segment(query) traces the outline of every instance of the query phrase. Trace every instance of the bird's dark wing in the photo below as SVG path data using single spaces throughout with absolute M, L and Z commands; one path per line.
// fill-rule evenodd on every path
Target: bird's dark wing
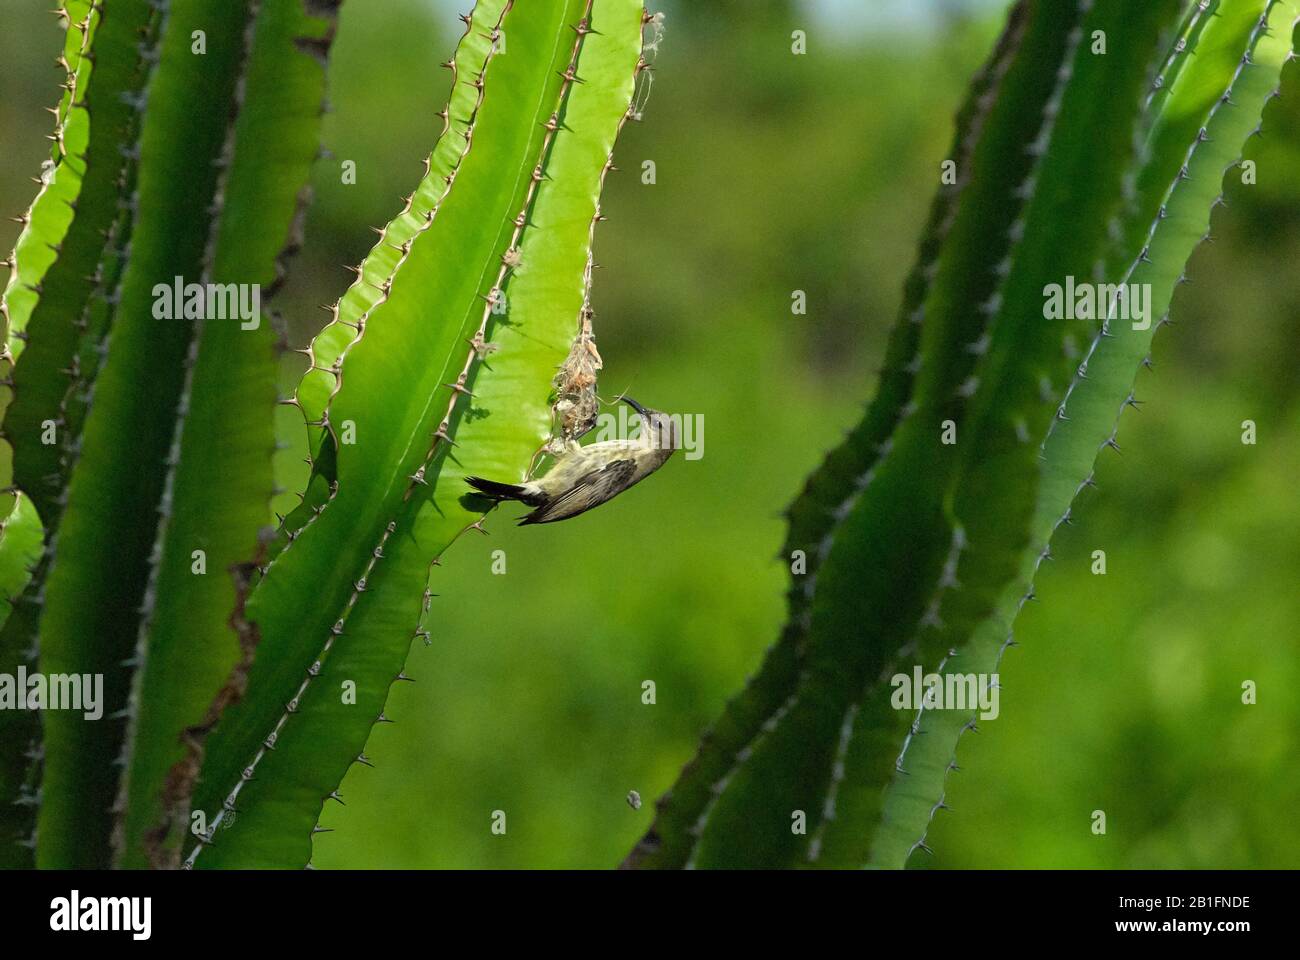
M 549 500 L 520 521 L 521 525 L 556 521 L 575 516 L 610 499 L 626 487 L 635 469 L 634 461 L 630 459 L 613 461 L 580 477 L 571 488 L 553 499 Z

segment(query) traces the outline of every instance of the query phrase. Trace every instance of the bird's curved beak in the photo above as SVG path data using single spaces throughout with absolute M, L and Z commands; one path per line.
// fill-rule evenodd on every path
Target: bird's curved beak
M 639 415 L 648 417 L 648 412 L 646 408 L 633 399 L 627 396 L 620 397 L 621 399 L 632 407 Z

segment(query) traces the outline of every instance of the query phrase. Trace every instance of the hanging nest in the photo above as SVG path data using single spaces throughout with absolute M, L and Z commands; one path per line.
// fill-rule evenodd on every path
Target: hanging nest
M 554 391 L 553 416 L 558 429 L 557 439 L 562 445 L 576 440 L 591 430 L 596 422 L 599 406 L 596 389 L 598 374 L 604 364 L 597 349 L 591 323 L 592 311 L 584 305 L 580 332 L 573 342 L 569 353 L 553 380 Z

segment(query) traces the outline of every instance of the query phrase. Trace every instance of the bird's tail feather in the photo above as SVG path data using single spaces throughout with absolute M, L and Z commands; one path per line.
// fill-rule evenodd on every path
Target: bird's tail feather
M 537 494 L 531 494 L 518 484 L 503 484 L 496 480 L 486 480 L 480 476 L 466 476 L 465 482 L 482 494 L 495 500 L 519 500 L 537 507 Z
M 486 496 L 496 499 L 506 499 L 519 500 L 526 496 L 524 488 L 518 485 L 499 482 L 475 476 L 466 476 L 465 481 Z

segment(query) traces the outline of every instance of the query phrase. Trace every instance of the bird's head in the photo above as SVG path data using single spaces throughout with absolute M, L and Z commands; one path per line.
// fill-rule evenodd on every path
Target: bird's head
M 663 450 L 674 450 L 681 446 L 681 435 L 679 417 L 645 407 L 630 397 L 624 396 L 620 398 L 635 410 L 642 422 L 643 436 L 648 438 L 653 447 Z

